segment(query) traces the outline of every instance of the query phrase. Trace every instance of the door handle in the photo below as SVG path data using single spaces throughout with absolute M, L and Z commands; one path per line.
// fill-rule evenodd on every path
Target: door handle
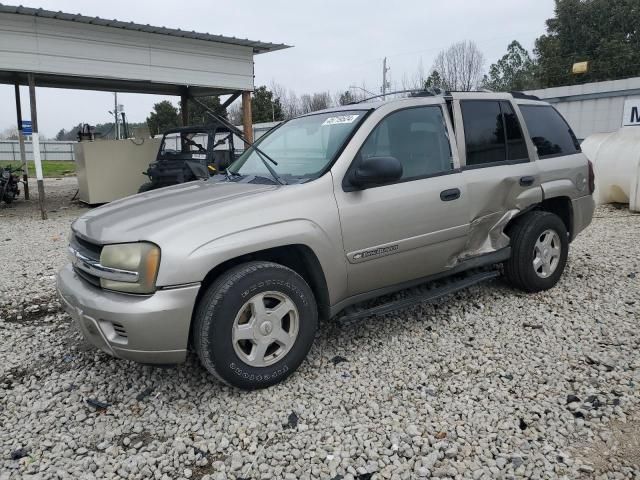
M 535 181 L 535 177 L 531 176 L 522 176 L 519 181 L 520 185 L 524 187 L 533 185 L 533 184 Z
M 457 188 L 452 188 L 454 189 L 449 189 L 445 190 L 440 193 L 440 197 L 442 201 L 451 201 L 460 198 L 461 193 L 459 189 Z

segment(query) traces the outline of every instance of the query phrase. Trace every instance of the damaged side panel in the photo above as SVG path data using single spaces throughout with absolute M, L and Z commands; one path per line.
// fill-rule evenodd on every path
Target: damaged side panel
M 467 241 L 463 250 L 460 254 L 451 260 L 450 266 L 454 266 L 461 261 L 471 257 L 496 251 L 509 246 L 510 240 L 504 233 L 504 229 L 511 220 L 521 212 L 543 200 L 543 192 L 540 184 L 536 181 L 530 186 L 522 186 L 519 180 L 523 177 L 532 177 L 537 178 L 537 166 L 535 162 L 527 162 L 498 167 L 499 172 L 494 168 L 471 169 L 463 172 L 470 196 L 475 201 L 469 202 L 469 232 Z

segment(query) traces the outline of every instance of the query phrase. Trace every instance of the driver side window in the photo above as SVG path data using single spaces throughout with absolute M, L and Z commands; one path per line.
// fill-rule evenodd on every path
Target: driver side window
M 404 109 L 393 113 L 384 118 L 371 133 L 361 148 L 359 155 L 362 159 L 373 157 L 386 157 L 391 156 L 397 158 L 403 166 L 403 173 L 401 180 L 416 179 L 438 174 L 453 170 L 452 156 L 444 118 L 440 106 L 427 106 Z

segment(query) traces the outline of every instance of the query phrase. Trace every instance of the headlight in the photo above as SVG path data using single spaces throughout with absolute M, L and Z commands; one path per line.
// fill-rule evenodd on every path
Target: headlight
M 160 262 L 160 248 L 152 243 L 141 242 L 137 243 L 105 245 L 102 249 L 100 257 L 100 266 L 117 271 L 137 274 L 132 281 L 123 281 L 101 278 L 100 283 L 103 288 L 130 293 L 153 293 L 155 289 L 155 283 Z

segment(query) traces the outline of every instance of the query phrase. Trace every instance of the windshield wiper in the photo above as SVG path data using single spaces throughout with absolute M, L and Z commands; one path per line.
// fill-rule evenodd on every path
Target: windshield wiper
M 226 127 L 236 135 L 248 145 L 255 150 L 262 162 L 279 185 L 287 185 L 287 182 L 282 179 L 268 163 L 267 160 L 277 167 L 278 163 L 262 150 L 253 142 L 248 141 L 244 135 L 244 133 L 222 117 L 217 114 L 211 109 L 203 103 L 192 97 L 192 100 L 203 108 L 204 108 L 206 113 Z
M 276 181 L 278 183 L 281 185 L 286 185 L 288 184 L 285 180 L 281 178 L 273 168 L 263 156 L 260 150 L 255 147 L 254 147 L 256 152 L 264 165 L 272 176 Z
M 230 171 L 228 168 L 224 170 L 227 181 L 232 181 L 232 177 L 236 176 L 237 177 L 242 177 L 242 175 L 236 172 Z

